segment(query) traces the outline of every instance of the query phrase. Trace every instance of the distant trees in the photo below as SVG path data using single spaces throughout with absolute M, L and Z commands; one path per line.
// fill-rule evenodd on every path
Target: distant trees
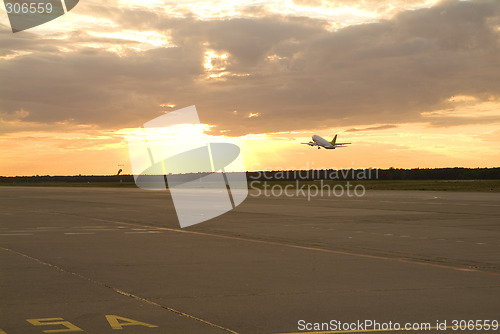
M 246 172 L 248 180 L 265 181 L 289 181 L 302 180 L 306 181 L 321 180 L 477 180 L 500 179 L 500 167 L 492 168 L 463 168 L 459 167 L 451 168 L 428 168 L 402 169 L 392 167 L 388 169 L 379 169 L 375 168 L 363 169 L 348 169 L 336 170 L 332 169 L 320 170 L 286 170 Z M 54 183 L 99 183 L 106 182 L 111 183 L 115 182 L 134 183 L 134 175 L 87 176 L 78 175 L 74 176 L 51 176 L 47 175 L 43 176 L 30 176 L 0 177 L 0 184 L 31 184 Z M 193 175 L 184 174 L 178 176 L 180 182 L 184 179 L 188 181 L 193 179 Z

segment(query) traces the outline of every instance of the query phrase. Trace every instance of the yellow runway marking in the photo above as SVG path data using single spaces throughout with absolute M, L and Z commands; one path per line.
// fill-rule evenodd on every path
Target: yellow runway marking
M 220 329 L 233 334 L 239 334 L 237 332 L 219 325 L 215 324 L 211 322 L 186 313 L 163 305 L 147 299 L 111 286 L 107 284 L 93 279 L 77 273 L 69 271 L 63 268 L 58 266 L 41 260 L 33 257 L 29 255 L 4 247 L 0 247 L 0 249 L 16 254 L 36 262 L 45 266 L 53 268 L 61 272 L 73 275 L 82 279 L 86 280 L 90 282 L 110 289 L 117 293 L 151 305 L 156 306 L 177 314 L 184 317 L 200 322 L 212 327 Z
M 215 234 L 195 231 L 185 230 L 147 225 L 143 225 L 135 223 L 131 223 L 91 217 L 86 217 L 98 221 L 103 221 L 123 225 L 127 225 L 131 226 L 153 228 L 157 230 L 161 230 L 194 235 L 207 236 L 225 239 L 243 241 L 277 246 L 281 246 L 290 248 L 314 251 L 335 254 L 364 258 L 403 263 L 413 264 L 432 267 L 452 270 L 464 272 L 472 272 L 500 276 L 500 272 L 493 272 L 470 268 L 466 268 L 449 265 L 444 265 L 401 258 L 394 258 L 382 256 L 365 254 L 343 251 L 314 247 L 296 245 L 279 242 L 262 240 L 240 237 Z
M 159 327 L 158 326 L 128 318 L 123 317 L 115 315 L 105 315 L 106 319 L 110 325 L 112 329 L 123 329 L 123 326 L 137 326 L 137 325 L 146 327 L 151 328 Z
M 71 332 L 76 332 L 83 331 L 83 329 L 82 329 L 68 321 L 64 321 L 64 319 L 62 318 L 43 318 L 39 319 L 27 319 L 25 320 L 35 326 L 48 326 L 52 325 L 59 326 L 57 325 L 67 327 L 63 329 L 53 329 L 43 330 L 44 333 L 48 333 Z
M 94 232 L 68 232 L 63 234 L 67 235 L 91 235 L 96 233 Z
M 83 216 L 60 212 L 51 212 L 51 214 L 72 216 L 121 225 L 125 225 L 151 229 L 162 230 L 195 235 L 207 236 L 226 239 L 235 240 L 272 245 L 321 252 L 365 258 L 396 262 L 420 265 L 457 271 L 479 273 L 500 276 L 500 272 L 494 272 L 471 268 L 467 268 L 426 262 L 415 260 L 400 258 L 395 258 L 351 252 L 304 246 L 290 244 L 279 242 L 262 240 L 240 237 L 215 234 L 171 228 L 160 227 L 152 225 L 145 225 L 134 223 L 130 223 L 93 217 Z

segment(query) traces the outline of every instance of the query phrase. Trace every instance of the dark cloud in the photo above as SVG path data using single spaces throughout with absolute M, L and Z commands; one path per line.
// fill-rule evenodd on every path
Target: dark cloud
M 178 107 L 196 104 L 203 122 L 217 125 L 214 131 L 225 130 L 232 135 L 318 128 L 325 128 L 385 122 L 389 123 L 428 121 L 419 113 L 447 107 L 447 99 L 454 95 L 471 95 L 481 101 L 500 94 L 500 79 L 499 31 L 500 1 L 447 1 L 430 8 L 403 12 L 390 20 L 353 26 L 336 31 L 327 31 L 325 21 L 273 15 L 255 18 L 198 20 L 189 15 L 183 18 L 165 17 L 152 11 L 140 10 L 110 10 L 104 7 L 90 8 L 91 12 L 111 19 L 123 29 L 156 30 L 172 38 L 172 47 L 141 51 L 127 51 L 119 55 L 109 51 L 86 47 L 88 43 L 126 44 L 134 42 L 97 37 L 81 32 L 74 32 L 66 39 L 43 39 L 27 32 L 14 35 L 1 30 L 0 56 L 24 50 L 31 53 L 0 63 L 0 113 L 11 114 L 21 109 L 29 112 L 26 122 L 54 122 L 68 120 L 76 124 L 95 124 L 107 128 L 137 126 L 160 114 L 162 103 L 174 103 Z M 209 79 L 203 69 L 204 53 L 206 49 L 229 53 L 225 80 Z M 248 118 L 249 113 L 259 113 L 259 117 Z M 443 126 L 447 124 L 445 120 L 436 125 Z M 60 52 L 65 47 L 71 52 Z

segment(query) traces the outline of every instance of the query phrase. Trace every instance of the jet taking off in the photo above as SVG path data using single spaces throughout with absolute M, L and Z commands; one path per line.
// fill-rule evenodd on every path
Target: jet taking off
M 352 143 L 336 143 L 337 135 L 335 135 L 335 136 L 331 142 L 330 142 L 318 135 L 313 135 L 312 137 L 312 141 L 311 141 L 307 143 L 300 143 L 302 144 L 306 144 L 310 146 L 317 146 L 319 150 L 322 147 L 326 149 L 334 149 L 338 147 L 346 147 L 343 145 L 347 145 Z

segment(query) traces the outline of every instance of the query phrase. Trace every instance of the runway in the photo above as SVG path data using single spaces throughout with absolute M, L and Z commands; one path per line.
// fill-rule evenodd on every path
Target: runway
M 251 195 L 236 209 L 212 220 L 180 230 L 170 195 L 166 192 L 150 192 L 137 189 L 57 187 L 0 187 L 0 334 L 39 333 L 56 330 L 95 333 L 171 333 L 379 333 L 388 331 L 367 328 L 312 330 L 315 323 L 354 323 L 370 320 L 383 324 L 430 324 L 432 329 L 415 333 L 442 333 L 433 327 L 446 322 L 447 331 L 474 333 L 482 331 L 452 331 L 453 320 L 500 321 L 500 194 L 402 191 L 367 191 L 364 197 L 315 197 L 309 201 L 303 197 L 268 197 Z

